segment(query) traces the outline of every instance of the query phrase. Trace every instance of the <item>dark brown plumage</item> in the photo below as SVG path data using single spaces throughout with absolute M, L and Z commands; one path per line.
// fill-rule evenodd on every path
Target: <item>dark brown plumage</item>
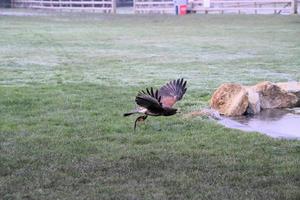
M 173 115 L 177 113 L 177 109 L 172 107 L 177 101 L 181 100 L 187 89 L 186 86 L 187 82 L 183 78 L 181 79 L 173 80 L 163 86 L 158 90 L 155 90 L 151 87 L 150 89 L 146 88 L 146 91 L 143 90 L 139 92 L 135 99 L 135 103 L 139 106 L 134 110 L 123 115 L 126 116 L 139 113 L 144 115 L 138 117 L 135 121 L 134 126 L 134 130 L 136 129 L 136 125 L 138 121 L 143 121 L 149 116 L 168 116 Z

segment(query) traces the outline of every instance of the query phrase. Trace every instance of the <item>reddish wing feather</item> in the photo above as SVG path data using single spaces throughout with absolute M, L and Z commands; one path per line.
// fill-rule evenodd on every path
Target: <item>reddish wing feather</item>
M 163 106 L 164 107 L 172 107 L 176 102 L 176 98 L 168 96 L 164 96 L 163 98 L 162 96 L 161 102 Z
M 187 90 L 186 85 L 187 82 L 182 79 L 179 79 L 171 81 L 160 88 L 160 90 L 156 90 L 154 91 L 152 87 L 150 89 L 146 88 L 146 91 L 142 90 L 139 94 L 138 96 L 142 95 L 140 94 L 147 95 L 157 100 L 158 103 L 164 107 L 172 107 L 177 101 L 181 100 L 186 91 Z
M 172 107 L 177 101 L 181 100 L 186 91 L 187 90 L 186 85 L 187 82 L 182 79 L 178 79 L 176 80 L 170 81 L 170 82 L 161 87 L 158 93 L 158 94 L 161 98 L 161 102 L 164 107 Z

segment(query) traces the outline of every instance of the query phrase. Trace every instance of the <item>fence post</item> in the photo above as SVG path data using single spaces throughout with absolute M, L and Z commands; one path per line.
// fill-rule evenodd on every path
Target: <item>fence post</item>
M 291 7 L 292 11 L 291 9 L 292 14 L 297 14 L 298 12 L 297 11 L 298 1 L 296 0 L 292 0 L 291 5 Z
M 112 0 L 112 13 L 114 13 L 115 15 L 116 11 L 116 0 Z

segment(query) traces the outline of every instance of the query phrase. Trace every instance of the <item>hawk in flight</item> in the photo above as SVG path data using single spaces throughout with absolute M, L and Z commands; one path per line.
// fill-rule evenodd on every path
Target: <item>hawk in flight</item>
M 177 109 L 172 107 L 177 101 L 181 100 L 187 89 L 186 86 L 187 82 L 182 78 L 180 79 L 174 80 L 162 86 L 159 90 L 155 90 L 151 87 L 150 89 L 146 88 L 146 91 L 143 90 L 139 92 L 135 99 L 135 101 L 138 106 L 135 110 L 124 114 L 124 116 L 128 116 L 134 114 L 138 113 L 143 115 L 136 118 L 134 125 L 134 131 L 138 121 L 144 121 L 149 116 L 169 116 L 173 115 L 177 113 Z

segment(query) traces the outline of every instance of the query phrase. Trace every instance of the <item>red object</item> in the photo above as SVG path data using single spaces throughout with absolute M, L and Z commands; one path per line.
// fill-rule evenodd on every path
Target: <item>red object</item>
M 179 15 L 186 15 L 187 13 L 187 5 L 180 5 L 179 11 Z

